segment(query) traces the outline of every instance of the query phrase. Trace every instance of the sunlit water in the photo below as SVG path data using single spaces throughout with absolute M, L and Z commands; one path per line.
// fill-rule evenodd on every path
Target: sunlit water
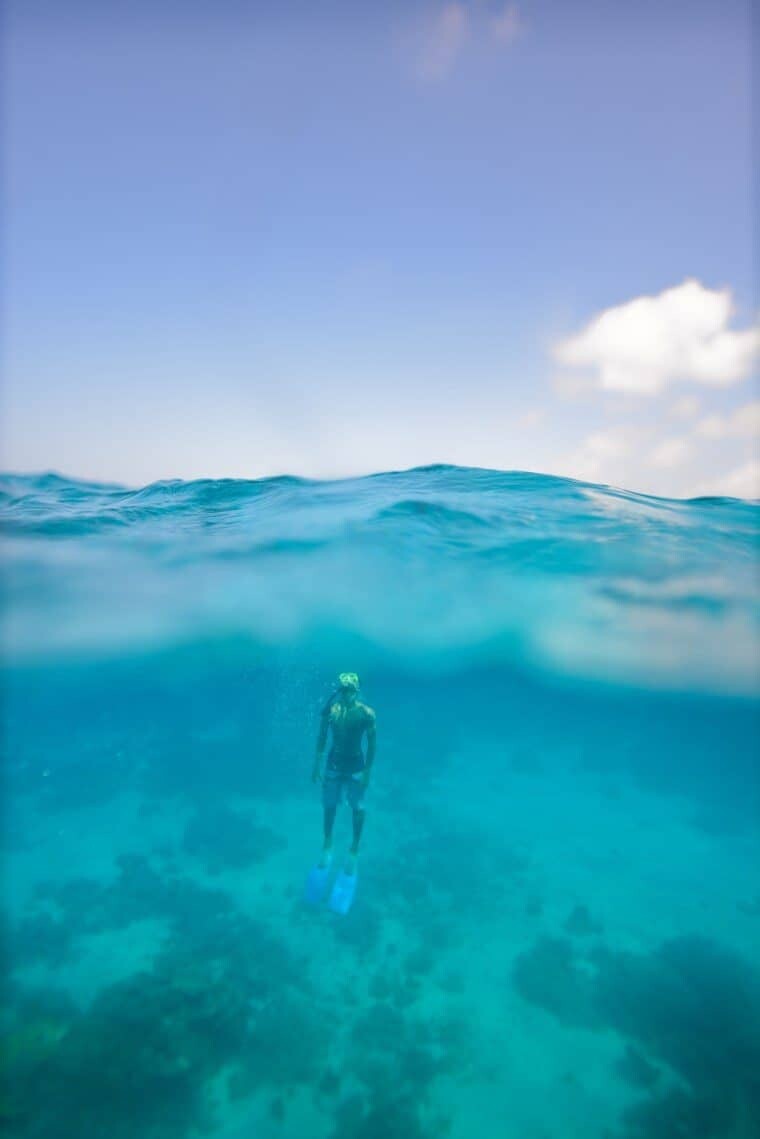
M 166 482 L 135 491 L 46 477 L 1 479 L 4 533 L 5 900 L 10 981 L 3 1024 L 7 1079 L 2 1102 L 6 1131 L 23 1139 L 181 1139 L 205 1133 L 216 1139 L 439 1139 L 756 1139 L 760 1132 L 760 776 L 758 770 L 758 507 L 731 499 L 671 501 L 545 476 L 439 467 L 330 483 L 297 480 Z M 320 846 L 320 790 L 309 781 L 320 710 L 341 669 L 360 673 L 363 699 L 377 711 L 378 739 L 354 909 L 345 917 L 304 905 L 303 882 Z M 339 857 L 350 839 L 345 807 L 336 824 Z

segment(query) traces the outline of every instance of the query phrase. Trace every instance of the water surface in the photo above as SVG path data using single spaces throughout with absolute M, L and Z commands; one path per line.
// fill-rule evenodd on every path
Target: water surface
M 169 481 L 137 490 L 44 476 L 0 479 L 4 542 L 5 899 L 9 984 L 4 1020 L 7 1130 L 21 1139 L 160 1139 L 261 1137 L 519 1139 L 750 1139 L 760 1133 L 760 781 L 758 773 L 757 505 L 723 498 L 675 502 L 548 476 L 436 467 L 328 483 L 294 479 Z M 320 843 L 320 794 L 309 780 L 319 710 L 342 670 L 357 671 L 379 727 L 355 909 L 345 918 L 303 906 L 303 881 Z M 345 809 L 336 825 L 339 854 L 350 841 Z

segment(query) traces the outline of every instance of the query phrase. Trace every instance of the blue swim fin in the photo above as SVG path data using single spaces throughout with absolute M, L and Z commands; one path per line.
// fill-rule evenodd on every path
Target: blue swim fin
M 357 881 L 357 875 L 355 871 L 352 875 L 341 870 L 336 879 L 329 900 L 329 907 L 333 912 L 345 915 L 350 909 L 354 898 Z
M 325 866 L 316 865 L 311 868 L 308 876 L 306 884 L 304 897 L 306 902 L 311 905 L 319 905 L 323 900 L 327 885 L 330 871 L 329 865 Z

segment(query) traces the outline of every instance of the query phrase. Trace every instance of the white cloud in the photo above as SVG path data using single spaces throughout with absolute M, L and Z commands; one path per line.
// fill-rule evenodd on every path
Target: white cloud
M 710 439 L 739 438 L 743 437 L 756 438 L 760 437 L 760 399 L 737 408 L 732 414 L 724 416 L 716 414 L 707 416 L 698 422 L 695 427 L 696 434 L 703 438 Z
M 693 418 L 699 411 L 701 407 L 700 401 L 694 397 L 688 396 L 684 396 L 673 404 L 670 409 L 670 415 L 675 418 L 686 419 Z
M 523 23 L 518 6 L 514 3 L 507 3 L 500 13 L 492 15 L 490 22 L 490 26 L 493 38 L 506 45 L 513 43 L 523 29 Z
M 546 417 L 546 408 L 535 407 L 524 412 L 515 418 L 515 426 L 524 430 L 529 430 L 541 425 L 544 421 Z
M 695 427 L 695 433 L 702 438 L 711 439 L 720 439 L 725 437 L 727 433 L 727 420 L 722 416 L 715 413 L 704 418 L 697 423 Z
M 760 400 L 756 400 L 737 409 L 730 420 L 735 434 L 756 438 L 760 437 Z
M 517 3 L 508 2 L 499 10 L 489 13 L 481 5 L 463 0 L 449 0 L 437 8 L 413 35 L 416 73 L 420 79 L 431 82 L 440 81 L 451 73 L 470 38 L 482 43 L 490 41 L 504 47 L 510 47 L 521 33 L 524 26 Z
M 662 440 L 649 455 L 649 462 L 656 467 L 665 468 L 672 468 L 680 465 L 689 457 L 690 449 L 688 442 L 684 438 L 673 437 Z
M 588 375 L 575 374 L 569 372 L 555 374 L 552 379 L 551 384 L 554 391 L 560 398 L 571 400 L 590 395 L 595 391 L 596 384 L 594 378 Z
M 576 451 L 567 457 L 566 461 L 557 467 L 558 472 L 579 479 L 591 481 L 621 482 L 622 463 L 632 452 L 637 436 L 637 432 L 624 428 L 612 428 L 593 432 L 585 437 Z
M 627 455 L 630 450 L 630 444 L 625 435 L 622 431 L 609 430 L 611 431 L 599 431 L 591 434 L 584 441 L 583 446 L 587 453 L 597 458 L 618 458 Z
M 707 385 L 722 386 L 736 382 L 746 377 L 760 348 L 760 327 L 735 330 L 728 327 L 732 312 L 731 295 L 729 289 L 713 290 L 692 279 L 653 296 L 643 296 L 605 310 L 593 318 L 579 333 L 555 345 L 554 358 L 564 367 L 593 372 L 598 388 L 642 394 L 656 393 L 674 382 L 688 380 Z
M 700 484 L 694 491 L 695 495 L 717 495 L 753 499 L 760 498 L 760 463 L 756 459 L 751 459 L 723 476 L 711 480 L 707 483 Z
M 469 29 L 469 16 L 465 5 L 454 0 L 439 9 L 422 34 L 418 62 L 418 72 L 421 78 L 428 80 L 437 80 L 442 78 L 449 72 L 466 41 Z

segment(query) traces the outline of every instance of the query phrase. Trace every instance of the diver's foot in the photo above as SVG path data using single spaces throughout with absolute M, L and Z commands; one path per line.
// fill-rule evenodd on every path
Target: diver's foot
M 345 875 L 352 876 L 356 873 L 358 858 L 358 852 L 354 851 L 349 851 L 344 868 Z
M 326 869 L 330 864 L 332 856 L 332 846 L 325 846 L 322 850 L 318 864 L 319 869 Z

